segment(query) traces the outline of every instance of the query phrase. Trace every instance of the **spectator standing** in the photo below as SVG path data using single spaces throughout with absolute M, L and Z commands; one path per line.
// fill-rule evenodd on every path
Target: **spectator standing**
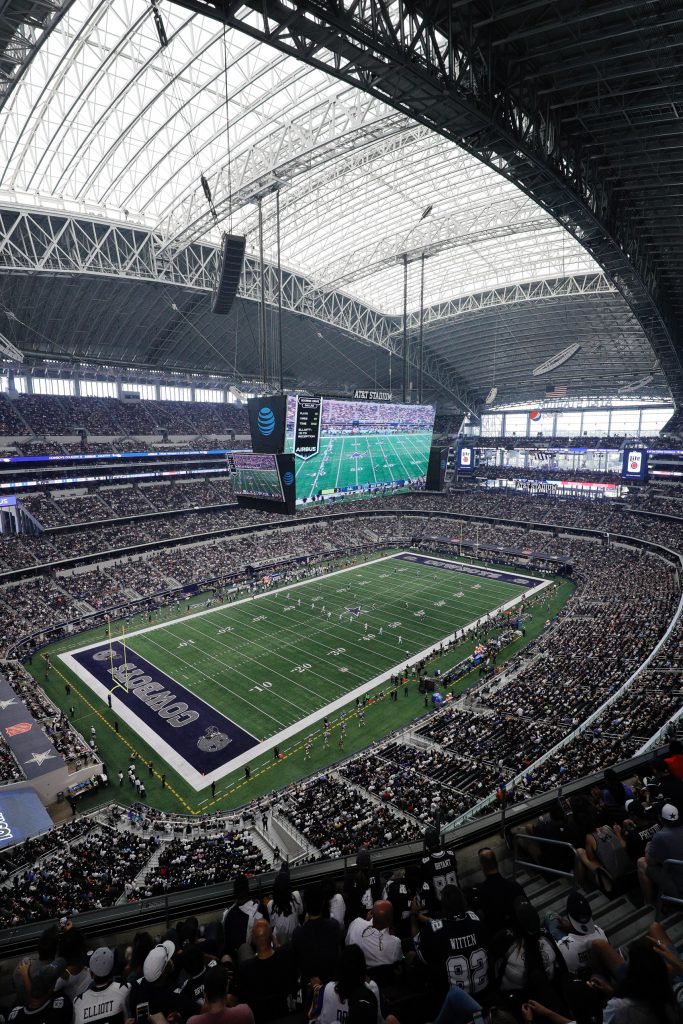
M 174 963 L 175 945 L 172 941 L 166 940 L 152 948 L 145 958 L 142 977 L 132 986 L 130 997 L 130 1010 L 132 1018 L 136 1016 L 138 1004 L 147 1003 L 149 1007 L 149 1014 L 161 1013 L 167 1016 L 176 1010 L 176 1002 L 174 993 L 176 968 Z
M 14 1007 L 8 1017 L 9 1024 L 71 1024 L 72 1016 L 72 1003 L 64 993 L 54 994 L 55 972 L 42 969 L 38 960 L 20 964 L 19 972 L 26 997 L 23 1003 Z
M 388 900 L 377 900 L 373 906 L 370 921 L 361 917 L 356 918 L 349 926 L 346 937 L 346 945 L 358 945 L 363 952 L 367 968 L 371 972 L 375 969 L 386 968 L 401 962 L 403 958 L 401 939 L 390 933 L 393 922 L 393 906 Z
M 251 898 L 249 890 L 249 879 L 244 875 L 239 875 L 234 883 L 234 891 L 235 901 L 224 913 L 222 921 L 223 925 L 226 950 L 233 958 L 237 956 L 241 946 L 251 943 L 253 925 L 257 921 L 267 917 L 267 912 L 263 904 Z
M 427 966 L 430 992 L 436 1008 L 440 1006 L 449 988 L 456 986 L 475 996 L 485 991 L 489 984 L 489 963 L 484 926 L 475 913 L 467 910 L 465 899 L 461 890 L 456 885 L 446 885 L 441 894 L 441 909 L 440 916 L 424 922 L 415 940 L 415 946 L 419 959 Z
M 667 894 L 679 896 L 683 893 L 683 869 L 677 865 L 665 866 L 664 862 L 670 859 L 683 860 L 683 832 L 677 807 L 670 803 L 664 803 L 659 812 L 661 827 L 655 834 L 646 849 L 645 855 L 638 863 L 639 878 L 645 903 L 654 903 L 655 895 L 655 888 Z
M 331 981 L 316 988 L 309 1018 L 320 1024 L 336 1024 L 343 1021 L 361 1021 L 365 1024 L 371 1022 L 396 1024 L 396 1020 L 393 1016 L 384 1017 L 381 1008 L 380 992 L 375 982 L 367 980 L 366 965 L 362 951 L 357 945 L 349 945 L 344 950 L 341 957 L 338 982 Z
M 129 987 L 114 980 L 115 956 L 113 949 L 101 947 L 94 951 L 89 960 L 89 967 L 92 978 L 92 984 L 74 1000 L 73 1011 L 73 1024 L 85 1024 L 92 1021 L 98 1024 L 125 1024 L 129 1014 Z
M 207 970 L 204 981 L 206 1003 L 207 1007 L 205 1012 L 190 1017 L 186 1024 L 254 1024 L 254 1016 L 249 1006 L 242 1004 L 235 1006 L 227 1007 L 228 989 L 228 979 L 225 970 L 220 964 Z
M 322 887 L 318 882 L 307 887 L 304 893 L 304 903 L 306 914 L 305 922 L 295 930 L 292 939 L 292 947 L 303 990 L 313 976 L 325 983 L 335 976 L 340 952 L 342 933 L 337 921 L 323 918 L 324 896 Z
M 490 935 L 511 926 L 514 920 L 514 907 L 516 899 L 525 898 L 524 891 L 520 885 L 512 880 L 503 877 L 500 873 L 496 853 L 488 847 L 479 850 L 479 862 L 485 880 L 473 889 L 473 908 L 482 918 Z
M 239 998 L 251 1008 L 256 1024 L 266 1024 L 273 1020 L 285 1017 L 288 1011 L 288 997 L 293 994 L 295 987 L 295 977 L 290 947 L 277 947 L 271 926 L 266 920 L 260 920 L 255 923 L 252 935 L 252 943 L 256 956 L 246 959 L 240 964 L 237 979 L 237 991 Z
M 298 890 L 292 891 L 288 867 L 283 865 L 273 883 L 273 896 L 268 906 L 269 918 L 277 944 L 281 946 L 289 943 L 303 916 L 303 902 Z

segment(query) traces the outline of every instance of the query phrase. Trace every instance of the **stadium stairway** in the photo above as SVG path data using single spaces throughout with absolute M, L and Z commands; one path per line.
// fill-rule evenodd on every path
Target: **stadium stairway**
M 304 836 L 300 833 L 288 818 L 281 814 L 277 816 L 270 814 L 270 827 L 271 833 L 280 849 L 283 859 L 291 861 L 297 860 L 302 857 L 311 855 L 315 856 L 319 853 L 318 849 L 308 842 Z
M 277 838 L 269 832 L 265 832 L 261 827 L 254 824 L 243 832 L 254 844 L 269 865 L 274 865 L 274 849 L 276 845 L 282 850 Z
M 628 894 L 610 899 L 598 890 L 588 892 L 581 890 L 590 904 L 595 923 L 604 930 L 611 944 L 616 948 L 625 947 L 646 933 L 648 927 L 655 919 L 654 908 L 638 906 Z M 549 881 L 541 875 L 523 872 L 517 874 L 516 880 L 524 889 L 526 894 L 542 918 L 547 914 L 565 915 L 568 886 L 566 879 Z M 683 915 L 679 913 L 669 913 L 660 922 L 676 945 L 683 943 Z

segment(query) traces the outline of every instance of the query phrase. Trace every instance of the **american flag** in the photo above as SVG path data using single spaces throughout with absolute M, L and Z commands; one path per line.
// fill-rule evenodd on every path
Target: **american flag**
M 568 389 L 566 385 L 548 385 L 545 390 L 545 399 L 557 399 L 566 397 Z

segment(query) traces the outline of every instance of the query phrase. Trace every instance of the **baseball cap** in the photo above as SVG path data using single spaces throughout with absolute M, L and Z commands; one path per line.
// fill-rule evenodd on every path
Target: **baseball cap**
M 569 895 L 566 908 L 568 917 L 573 930 L 577 933 L 583 935 L 588 935 L 595 931 L 595 925 L 592 918 L 592 914 L 589 902 L 582 894 L 576 891 L 572 891 Z
M 362 849 L 358 851 L 356 858 L 356 866 L 366 868 L 371 866 L 371 860 L 369 852 L 365 849 Z
M 154 947 L 148 954 L 144 962 L 143 969 L 144 979 L 149 982 L 155 982 L 161 977 L 163 973 L 175 952 L 175 944 L 168 939 L 162 943 Z
M 115 957 L 114 951 L 107 947 L 98 947 L 91 955 L 89 961 L 89 968 L 93 975 L 98 978 L 105 978 L 112 974 L 114 969 Z
M 660 815 L 663 821 L 672 822 L 679 822 L 679 811 L 675 806 L 669 803 L 665 803 L 661 808 Z

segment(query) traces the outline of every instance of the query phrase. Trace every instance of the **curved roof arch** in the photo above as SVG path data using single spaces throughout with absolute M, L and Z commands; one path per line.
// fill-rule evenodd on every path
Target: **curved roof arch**
M 178 262 L 198 244 L 215 245 L 226 227 L 247 235 L 247 251 L 253 259 L 259 250 L 257 202 L 261 204 L 264 256 L 272 264 L 277 250 L 276 204 L 279 208 L 282 264 L 305 281 L 313 300 L 342 293 L 382 317 L 399 332 L 404 295 L 404 261 L 408 262 L 407 303 L 413 321 L 423 292 L 419 264 L 425 256 L 424 299 L 436 332 L 428 341 L 437 357 L 472 381 L 475 390 L 484 387 L 453 348 L 486 362 L 486 317 L 472 318 L 472 330 L 480 349 L 478 357 L 438 311 L 462 299 L 547 280 L 574 279 L 600 273 L 588 252 L 529 196 L 473 156 L 378 99 L 239 32 L 171 3 L 161 5 L 169 45 L 160 47 L 148 0 L 72 0 L 52 27 L 0 109 L 0 207 L 60 212 L 150 233 L 156 258 Z M 552 316 L 535 317 L 533 358 L 556 351 Z M 657 363 L 638 327 L 639 365 Z M 570 320 L 579 303 L 567 302 L 567 335 L 584 328 L 584 319 Z M 617 296 L 612 309 L 630 328 L 632 319 L 625 302 Z M 217 216 L 214 221 L 199 176 L 207 178 Z M 627 374 L 627 348 L 612 355 Z M 586 381 L 594 379 L 597 363 L 586 366 Z M 618 337 L 619 325 L 611 323 L 606 337 Z

